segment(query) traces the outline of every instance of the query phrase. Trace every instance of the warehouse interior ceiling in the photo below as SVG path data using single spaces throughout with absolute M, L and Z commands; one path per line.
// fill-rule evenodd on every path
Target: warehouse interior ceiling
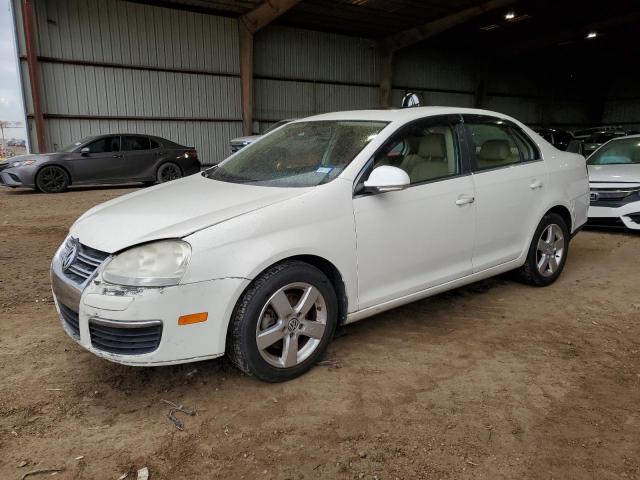
M 488 8 L 486 13 L 479 15 L 429 40 L 432 44 L 449 48 L 455 48 L 502 57 L 542 54 L 548 57 L 576 56 L 587 58 L 598 54 L 621 55 L 640 50 L 640 44 L 637 40 L 637 25 L 640 20 L 640 6 L 638 0 L 610 0 L 606 2 L 577 0 L 517 0 L 504 2 L 483 0 L 303 0 L 274 21 L 275 24 L 361 37 L 379 40 L 474 7 L 485 7 L 492 4 L 505 4 L 499 8 Z M 212 14 L 235 17 L 243 15 L 257 7 L 263 0 L 129 0 L 135 2 Z M 596 38 L 586 38 L 592 32 L 596 33 Z M 509 13 L 513 13 L 513 18 L 504 18 Z

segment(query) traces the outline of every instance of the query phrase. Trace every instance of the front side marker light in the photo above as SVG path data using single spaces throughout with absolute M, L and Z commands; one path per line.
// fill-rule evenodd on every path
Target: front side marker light
M 205 322 L 208 318 L 208 312 L 202 312 L 198 313 L 180 316 L 178 320 L 178 325 L 182 326 L 197 323 Z

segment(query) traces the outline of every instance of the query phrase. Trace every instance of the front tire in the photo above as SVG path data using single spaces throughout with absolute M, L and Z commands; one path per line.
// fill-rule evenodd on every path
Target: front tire
M 35 183 L 38 190 L 45 193 L 59 193 L 65 191 L 70 183 L 70 179 L 68 173 L 63 168 L 54 165 L 50 166 L 44 166 L 37 174 Z
M 237 304 L 229 328 L 227 343 L 227 356 L 241 371 L 268 382 L 280 382 L 292 379 L 306 372 L 322 357 L 335 331 L 338 315 L 338 300 L 332 284 L 323 272 L 309 264 L 298 261 L 286 261 L 270 268 L 253 281 Z
M 182 171 L 176 163 L 168 162 L 163 164 L 158 168 L 156 178 L 157 176 L 157 183 L 163 183 L 181 178 L 183 177 Z
M 570 235 L 569 229 L 564 219 L 556 213 L 549 213 L 543 217 L 533 237 L 525 264 L 518 271 L 520 279 L 527 284 L 541 287 L 549 285 L 556 281 L 563 269 L 568 255 Z

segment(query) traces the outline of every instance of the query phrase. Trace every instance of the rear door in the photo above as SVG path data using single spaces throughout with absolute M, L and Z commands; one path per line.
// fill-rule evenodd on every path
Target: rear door
M 145 178 L 154 175 L 154 172 L 149 173 L 153 168 L 156 156 L 151 149 L 150 140 L 148 136 L 140 135 L 122 135 L 122 151 L 124 158 L 124 166 L 121 175 L 123 180 L 133 180 Z M 155 152 L 160 151 L 157 148 Z
M 88 152 L 82 153 L 78 151 L 73 154 L 72 166 L 73 174 L 73 182 L 91 183 L 94 182 L 101 183 L 117 179 L 123 166 L 122 161 L 122 155 L 120 151 L 120 135 L 109 136 L 101 137 L 83 146 L 82 149 L 88 148 Z
M 476 192 L 477 216 L 476 243 L 473 258 L 474 272 L 482 271 L 518 258 L 524 249 L 528 247 L 528 239 L 539 220 L 538 216 L 547 178 L 547 174 L 545 164 L 535 143 L 515 124 L 507 120 L 494 117 L 477 115 L 463 115 L 467 135 L 473 172 L 472 176 Z

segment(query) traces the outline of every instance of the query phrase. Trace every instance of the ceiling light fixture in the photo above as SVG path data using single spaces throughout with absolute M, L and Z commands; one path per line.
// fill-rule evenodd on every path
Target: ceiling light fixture
M 504 16 L 505 20 L 513 20 L 515 17 L 515 13 L 512 11 L 508 11 Z
M 593 31 L 591 32 L 590 32 L 586 35 L 586 39 L 592 39 L 597 38 L 598 35 L 597 32 Z

